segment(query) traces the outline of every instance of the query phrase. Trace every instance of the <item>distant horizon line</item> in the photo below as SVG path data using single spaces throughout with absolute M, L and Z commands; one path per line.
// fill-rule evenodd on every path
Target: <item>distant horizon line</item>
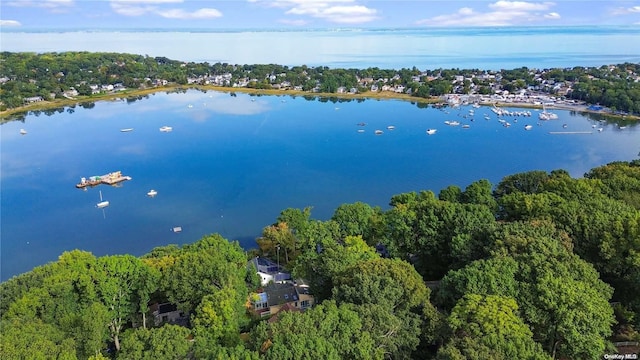
M 146 32 L 200 32 L 204 33 L 227 32 L 231 33 L 238 32 L 328 32 L 393 31 L 414 31 L 418 30 L 451 31 L 484 30 L 484 31 L 517 30 L 548 29 L 611 29 L 618 28 L 623 29 L 636 28 L 640 31 L 640 24 L 600 24 L 596 25 L 585 24 L 581 25 L 530 25 L 524 26 L 520 25 L 488 26 L 409 26 L 399 27 L 395 26 L 381 27 L 321 27 L 307 28 L 285 27 L 246 27 L 230 28 L 226 27 L 220 28 L 188 27 L 163 28 L 155 27 L 133 27 L 129 28 L 115 27 L 26 27 L 20 26 L 16 27 L 2 26 L 2 31 L 15 33 L 24 32 Z

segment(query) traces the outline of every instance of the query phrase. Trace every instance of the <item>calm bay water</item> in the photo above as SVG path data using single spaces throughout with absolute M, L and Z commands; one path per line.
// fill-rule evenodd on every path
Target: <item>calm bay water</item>
M 159 93 L 139 101 L 98 102 L 92 110 L 78 107 L 49 116 L 28 115 L 23 122 L 14 121 L 0 125 L 1 139 L 2 227 L 1 280 L 56 259 L 63 251 L 79 248 L 99 255 L 127 253 L 141 255 L 158 245 L 191 243 L 206 234 L 217 232 L 230 239 L 238 239 L 245 248 L 255 247 L 254 238 L 286 208 L 313 206 L 312 217 L 326 220 L 339 204 L 360 201 L 386 208 L 391 195 L 403 192 L 441 189 L 453 183 L 462 187 L 483 177 L 495 184 L 506 175 L 520 171 L 566 169 L 574 176 L 611 161 L 636 159 L 640 148 L 640 128 L 633 125 L 621 130 L 614 124 L 603 124 L 566 111 L 556 111 L 561 119 L 537 125 L 537 112 L 530 118 L 512 118 L 510 128 L 503 127 L 488 108 L 475 109 L 475 121 L 462 117 L 471 107 L 445 112 L 431 108 L 420 108 L 408 102 L 367 100 L 337 103 L 291 97 L 232 95 L 227 93 L 191 91 L 178 94 Z M 134 178 L 118 187 L 99 186 L 85 191 L 74 188 L 80 177 L 104 174 L 117 169 Z M 593 131 L 592 125 L 603 126 L 605 131 L 586 135 L 550 135 L 548 131 Z M 99 189 L 111 205 L 103 211 L 94 207 L 99 200 Z M 444 125 L 444 120 L 456 120 L 471 125 L 469 129 Z M 158 130 L 163 125 L 173 126 L 173 132 L 163 133 Z M 145 196 L 151 188 L 159 191 L 155 199 Z M 429 137 L 424 130 L 437 127 L 438 133 Z M 169 231 L 173 226 L 183 226 L 182 234 Z M 532 131 L 524 131 L 524 124 L 534 124 Z M 121 133 L 120 128 L 134 128 L 133 132 Z M 374 136 L 376 128 L 385 132 Z M 29 134 L 20 136 L 21 127 Z M 486 112 L 492 120 L 482 119 Z M 355 125 L 366 121 L 365 127 Z
M 640 26 L 524 27 L 373 29 L 322 29 L 303 31 L 243 30 L 216 31 L 190 30 L 172 31 L 152 30 L 100 31 L 56 30 L 31 31 L 4 29 L 0 34 L 3 51 L 55 52 L 66 51 L 97 51 L 122 52 L 166 57 L 179 60 L 202 62 L 226 62 L 234 64 L 256 64 L 273 63 L 287 65 L 327 66 L 337 68 L 355 68 L 378 67 L 386 69 L 412 68 L 427 69 L 448 68 L 500 70 L 523 67 L 540 68 L 586 66 L 597 66 L 627 62 L 640 62 L 640 47 L 629 44 L 640 44 Z

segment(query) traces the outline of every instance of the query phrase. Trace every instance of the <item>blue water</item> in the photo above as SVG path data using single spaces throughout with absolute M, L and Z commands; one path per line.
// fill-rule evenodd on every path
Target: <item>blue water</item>
M 509 119 L 513 125 L 505 129 L 488 108 L 478 108 L 473 122 L 458 115 L 468 113 L 469 107 L 446 112 L 431 108 L 421 108 L 408 102 L 368 100 L 337 103 L 280 96 L 257 97 L 191 90 L 185 93 L 159 93 L 138 101 L 98 102 L 92 110 L 78 107 L 48 116 L 28 115 L 24 122 L 14 121 L 1 125 L 1 275 L 2 280 L 57 258 L 63 251 L 79 248 L 99 255 L 127 253 L 141 255 L 158 245 L 190 243 L 208 233 L 218 232 L 230 239 L 238 239 L 245 248 L 254 247 L 262 228 L 274 222 L 280 211 L 286 208 L 312 206 L 312 217 L 326 220 L 341 203 L 361 201 L 386 208 L 392 194 L 430 189 L 436 192 L 452 183 L 463 187 L 483 177 L 495 184 L 503 177 L 519 171 L 565 169 L 578 178 L 591 168 L 615 160 L 634 160 L 640 150 L 640 126 L 630 126 L 622 130 L 613 124 L 604 124 L 604 132 L 587 135 L 549 135 L 549 131 L 592 131 L 592 125 L 601 123 L 566 111 L 556 111 L 561 119 L 537 125 L 537 112 L 530 118 Z M 85 191 L 74 188 L 80 177 L 104 174 L 117 169 L 134 178 L 118 187 L 99 186 Z M 111 205 L 103 211 L 94 207 L 99 200 L 99 189 Z M 469 129 L 444 125 L 444 120 L 455 120 L 471 125 Z M 173 126 L 173 132 L 163 133 L 158 130 L 163 125 Z M 155 199 L 145 196 L 151 188 L 159 191 Z M 437 127 L 438 133 L 429 137 L 424 130 Z M 169 231 L 173 226 L 183 226 L 182 234 Z M 523 130 L 527 123 L 535 125 L 532 131 Z M 121 133 L 120 128 L 134 128 L 133 132 Z M 384 130 L 382 135 L 373 135 L 376 129 Z M 20 136 L 21 127 L 29 134 Z M 486 112 L 492 120 L 482 119 Z M 366 121 L 364 128 L 355 125 Z
M 285 31 L 246 29 L 242 30 L 210 30 L 192 29 L 163 31 L 146 29 L 121 31 L 111 30 L 48 30 L 28 31 L 6 28 L 0 34 L 3 51 L 57 52 L 62 51 L 98 51 L 123 52 L 153 56 L 163 56 L 178 60 L 215 63 L 250 64 L 274 63 L 293 66 L 300 65 L 352 68 L 378 67 L 388 69 L 411 68 L 415 66 L 422 70 L 442 68 L 474 68 L 491 70 L 510 69 L 522 67 L 537 68 L 592 66 L 627 62 L 640 63 L 640 47 L 630 44 L 640 44 L 640 26 L 583 26 L 579 27 L 521 27 L 465 28 L 357 29 L 320 29 Z

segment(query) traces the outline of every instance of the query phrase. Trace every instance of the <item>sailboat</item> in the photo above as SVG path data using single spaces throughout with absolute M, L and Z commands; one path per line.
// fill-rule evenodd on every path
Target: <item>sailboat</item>
M 539 119 L 542 120 L 553 120 L 558 119 L 558 115 L 554 113 L 546 111 L 545 103 L 543 103 L 543 110 L 540 114 L 539 112 Z
M 109 201 L 104 201 L 102 195 L 101 190 L 100 193 L 100 202 L 95 206 L 98 208 L 104 208 L 108 206 L 109 206 Z

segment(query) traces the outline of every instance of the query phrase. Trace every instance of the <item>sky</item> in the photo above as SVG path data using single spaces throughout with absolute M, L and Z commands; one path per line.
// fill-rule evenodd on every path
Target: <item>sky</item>
M 356 28 L 515 26 L 573 26 L 596 25 L 640 25 L 640 1 L 617 0 L 593 1 L 561 0 L 554 1 L 460 0 L 441 1 L 431 0 L 394 1 L 372 0 L 1 0 L 0 5 L 0 29 L 5 30 L 52 29 L 178 29 L 182 28 L 221 29 L 255 29 Z

